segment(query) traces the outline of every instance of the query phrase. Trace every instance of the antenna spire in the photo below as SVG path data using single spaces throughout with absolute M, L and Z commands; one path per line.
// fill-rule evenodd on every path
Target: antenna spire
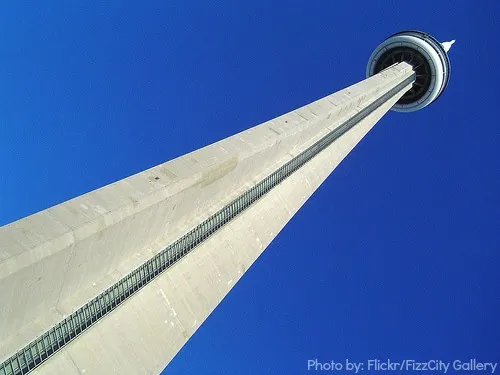
M 456 40 L 452 40 L 448 42 L 442 42 L 441 44 L 446 52 L 448 52 L 453 44 L 457 41 Z

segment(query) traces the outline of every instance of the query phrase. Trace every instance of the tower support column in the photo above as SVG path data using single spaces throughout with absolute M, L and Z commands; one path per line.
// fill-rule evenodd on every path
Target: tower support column
M 122 298 L 123 280 L 146 264 L 147 275 L 139 288 L 111 308 L 99 322 L 80 330 L 73 341 L 60 347 L 35 372 L 39 374 L 52 374 L 57 370 L 66 373 L 154 373 L 162 370 L 294 214 L 332 171 L 383 115 L 412 87 L 415 77 L 412 66 L 401 62 L 352 86 L 260 125 L 156 167 L 0 228 L 0 295 L 3 299 L 0 309 L 0 332 L 4 332 L 0 346 L 0 361 L 9 360 L 18 351 L 65 319 L 71 319 L 70 327 L 75 327 L 75 312 L 90 301 L 105 292 L 113 298 Z M 234 207 L 216 221 L 209 220 L 233 203 Z M 158 275 L 153 267 L 164 267 Z M 135 275 L 130 282 L 142 282 Z M 256 186 L 262 186 L 262 190 L 253 192 Z M 204 236 L 199 242 L 195 235 Z

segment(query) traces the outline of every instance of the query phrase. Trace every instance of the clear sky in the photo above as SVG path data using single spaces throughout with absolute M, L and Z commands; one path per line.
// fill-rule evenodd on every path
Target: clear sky
M 458 39 L 451 51 L 452 75 L 448 89 L 434 105 L 412 114 L 389 113 L 332 174 L 282 232 L 170 364 L 165 374 L 307 374 L 307 359 L 365 361 L 369 359 L 466 360 L 500 361 L 500 143 L 498 50 L 500 4 L 497 0 L 471 1 L 281 1 L 98 1 L 67 1 L 1 2 L 0 12 L 0 226 L 231 135 L 363 79 L 367 60 L 374 47 L 391 33 L 406 29 L 421 29 L 443 40 Z

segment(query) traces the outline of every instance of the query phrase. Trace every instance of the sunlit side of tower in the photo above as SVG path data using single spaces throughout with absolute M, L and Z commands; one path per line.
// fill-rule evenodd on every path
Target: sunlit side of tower
M 0 375 L 35 373 L 40 374 L 155 374 L 162 370 L 297 211 L 349 152 L 387 111 L 412 112 L 431 104 L 444 92 L 450 78 L 450 64 L 447 53 L 453 42 L 440 43 L 430 35 L 417 31 L 406 31 L 392 35 L 374 50 L 367 67 L 367 79 L 319 100 L 213 144 L 0 228 Z

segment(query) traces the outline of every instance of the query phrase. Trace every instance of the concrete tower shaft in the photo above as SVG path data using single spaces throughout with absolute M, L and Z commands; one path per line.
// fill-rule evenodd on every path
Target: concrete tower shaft
M 293 216 L 343 159 L 392 106 L 411 97 L 420 67 L 404 61 L 386 65 L 385 51 L 394 49 L 390 44 L 376 52 L 370 63 L 370 77 L 358 83 L 235 135 L 0 228 L 0 375 L 24 375 L 35 369 L 37 375 L 68 374 L 156 374 L 163 369 Z M 443 91 L 450 76 L 443 60 L 441 81 L 431 74 L 429 87 L 412 108 L 429 104 Z M 421 40 L 431 46 L 436 54 L 427 52 L 438 73 L 438 47 L 419 36 L 403 34 L 412 41 L 407 47 L 416 49 Z
M 158 166 L 0 228 L 0 294 L 2 302 L 0 309 L 0 375 L 13 373 L 8 371 L 2 373 L 2 361 L 6 366 L 23 366 L 23 373 L 46 362 L 36 370 L 38 374 L 53 374 L 63 368 L 65 374 L 157 373 L 161 371 L 300 207 L 371 128 L 411 86 L 415 75 L 410 65 L 401 63 L 352 86 L 238 134 Z

